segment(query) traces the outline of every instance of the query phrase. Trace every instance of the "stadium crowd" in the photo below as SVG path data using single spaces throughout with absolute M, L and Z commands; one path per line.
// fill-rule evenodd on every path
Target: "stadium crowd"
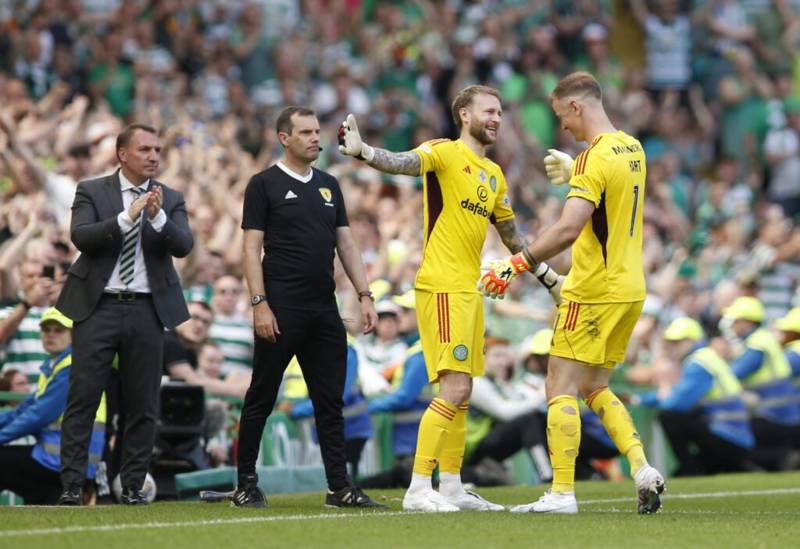
M 644 249 L 648 297 L 619 380 L 632 388 L 632 401 L 662 408 L 665 431 L 675 446 L 681 414 L 699 413 L 696 408 L 675 406 L 675 392 L 694 382 L 691 402 L 703 406 L 713 389 L 681 363 L 704 341 L 735 375 L 728 396 L 742 399 L 754 420 L 750 437 L 721 433 L 721 438 L 748 451 L 731 468 L 783 469 L 800 466 L 800 354 L 790 349 L 800 330 L 800 249 L 800 2 L 791 0 L 704 1 L 588 0 L 394 0 L 14 0 L 0 4 L 0 375 L 4 390 L 25 391 L 23 374 L 34 380 L 47 356 L 38 333 L 42 315 L 55 301 L 75 252 L 68 235 L 70 209 L 78 181 L 116 169 L 115 137 L 125 124 L 136 120 L 162 129 L 162 180 L 184 194 L 195 239 L 194 251 L 177 265 L 193 317 L 165 341 L 164 377 L 203 386 L 208 396 L 241 398 L 248 387 L 253 342 L 250 309 L 242 279 L 242 199 L 250 177 L 281 155 L 273 119 L 286 104 L 309 105 L 320 119 L 324 149 L 318 165 L 338 177 L 378 305 L 379 325 L 375 335 L 359 337 L 359 380 L 372 412 L 414 411 L 425 394 L 415 362 L 420 359 L 410 293 L 422 251 L 421 179 L 384 175 L 336 151 L 336 129 L 349 112 L 358 116 L 366 142 L 395 151 L 408 150 L 428 139 L 456 134 L 449 107 L 455 92 L 471 83 L 487 83 L 501 90 L 504 110 L 501 137 L 489 156 L 505 170 L 518 223 L 531 236 L 556 220 L 566 189 L 550 185 L 541 160 L 551 147 L 576 155 L 579 150 L 551 112 L 548 95 L 561 76 L 579 68 L 595 75 L 605 90 L 604 103 L 616 126 L 639 138 L 647 155 Z M 546 290 L 534 282 L 514 284 L 504 301 L 486 301 L 487 336 L 492 338 L 487 380 L 473 414 L 479 433 L 469 448 L 502 461 L 510 449 L 528 448 L 541 479 L 548 475 L 541 432 L 532 432 L 543 397 L 541 371 L 529 359 L 543 353 L 540 333 L 552 324 L 554 308 Z M 232 462 L 230 416 L 208 433 L 204 467 Z M 337 262 L 339 308 L 351 334 L 360 334 L 357 296 Z M 515 425 L 519 440 L 511 445 L 480 443 L 494 429 Z M 497 234 L 490 230 L 483 256 L 488 260 L 507 255 Z M 681 473 L 694 474 L 706 469 L 676 449 Z M 402 427 L 395 446 L 398 462 L 414 452 Z M 551 263 L 561 274 L 569 271 L 569 251 Z M 785 343 L 789 362 L 776 348 Z

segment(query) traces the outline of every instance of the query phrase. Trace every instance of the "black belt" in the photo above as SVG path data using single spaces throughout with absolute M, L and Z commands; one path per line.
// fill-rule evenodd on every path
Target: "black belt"
M 103 296 L 119 301 L 128 302 L 143 299 L 151 299 L 152 295 L 149 293 L 121 291 L 123 292 L 104 292 Z

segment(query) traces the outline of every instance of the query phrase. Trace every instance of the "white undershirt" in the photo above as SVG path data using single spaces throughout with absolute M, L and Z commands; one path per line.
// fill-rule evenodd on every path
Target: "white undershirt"
M 142 249 L 141 234 L 136 247 L 134 263 L 134 277 L 130 285 L 126 287 L 119 277 L 120 258 L 118 258 L 104 291 L 113 292 L 128 291 L 144 293 L 151 293 Z M 118 225 L 123 236 L 134 224 L 134 220 L 131 220 L 128 214 L 128 209 L 135 199 L 134 193 L 128 190 L 137 186 L 127 180 L 120 169 L 119 177 L 124 209 L 117 216 Z M 161 208 L 153 219 L 147 218 L 153 229 L 160 233 L 167 220 L 165 212 Z M 149 189 L 150 183 L 149 179 L 137 187 L 146 191 Z M 147 217 L 147 212 L 145 208 L 141 213 Z
M 276 164 L 281 170 L 291 177 L 299 181 L 304 183 L 308 183 L 312 179 L 313 175 L 313 168 L 310 169 L 308 175 L 301 175 L 287 167 L 283 162 L 279 160 Z

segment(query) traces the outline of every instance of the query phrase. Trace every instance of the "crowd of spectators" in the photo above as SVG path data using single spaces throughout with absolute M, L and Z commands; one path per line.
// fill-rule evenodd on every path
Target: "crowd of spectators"
M 519 226 L 531 236 L 556 220 L 565 191 L 548 183 L 541 160 L 549 147 L 575 154 L 583 147 L 561 130 L 549 107 L 548 94 L 561 76 L 575 69 L 589 70 L 603 84 L 605 105 L 616 126 L 640 138 L 648 157 L 644 250 L 649 297 L 630 349 L 628 379 L 667 390 L 678 376 L 678 360 L 661 353 L 660 332 L 673 319 L 686 316 L 699 320 L 712 338 L 719 334 L 720 311 L 739 295 L 756 295 L 765 305 L 767 326 L 797 304 L 800 273 L 800 22 L 800 0 L 657 0 L 393 0 L 13 0 L 0 4 L 0 301 L 0 372 L 34 374 L 46 356 L 36 338 L 41 312 L 53 303 L 76 251 L 69 239 L 70 208 L 77 181 L 116 169 L 115 136 L 127 122 L 144 122 L 162 129 L 162 181 L 184 193 L 196 247 L 178 266 L 188 301 L 196 302 L 190 326 L 174 335 L 175 364 L 165 364 L 165 374 L 198 383 L 216 395 L 243 395 L 249 380 L 250 312 L 242 282 L 242 196 L 250 176 L 275 161 L 280 154 L 273 118 L 287 104 L 309 105 L 319 114 L 324 149 L 318 165 L 339 177 L 353 228 L 377 297 L 400 296 L 412 287 L 421 252 L 422 202 L 420 178 L 384 175 L 337 152 L 335 131 L 348 112 L 356 115 L 367 143 L 397 151 L 410 149 L 427 139 L 456 134 L 449 112 L 454 93 L 470 83 L 489 83 L 502 91 L 504 111 L 500 141 L 489 153 L 505 172 Z M 552 298 L 531 280 L 512 286 L 505 301 L 487 303 L 487 332 L 509 341 L 523 359 L 526 338 L 552 323 Z M 404 357 L 396 307 L 384 305 L 379 333 L 365 342 L 368 357 L 382 375 Z M 359 333 L 355 294 L 338 267 L 338 298 L 350 332 Z M 506 255 L 499 237 L 491 230 L 483 253 L 487 259 Z M 562 274 L 569 270 L 569 251 L 552 262 Z M 216 342 L 205 347 L 198 333 Z

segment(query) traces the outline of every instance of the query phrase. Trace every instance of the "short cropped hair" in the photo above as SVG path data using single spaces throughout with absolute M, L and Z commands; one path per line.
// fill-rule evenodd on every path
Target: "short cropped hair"
M 459 113 L 460 109 L 470 105 L 475 96 L 482 94 L 491 95 L 501 101 L 501 96 L 499 91 L 493 87 L 482 85 L 472 85 L 461 90 L 456 96 L 453 101 L 451 108 L 453 119 L 459 131 L 461 130 L 462 124 Z
M 550 95 L 551 101 L 561 99 L 572 96 L 581 96 L 588 95 L 602 101 L 602 91 L 599 83 L 589 72 L 579 71 L 570 74 L 561 79 Z
M 293 125 L 291 120 L 292 116 L 296 114 L 302 116 L 317 116 L 314 110 L 310 108 L 299 106 L 289 106 L 282 111 L 277 118 L 276 123 L 276 132 L 279 133 L 283 132 L 284 133 L 291 134 L 293 129 Z
M 119 149 L 127 146 L 136 130 L 141 130 L 158 136 L 158 130 L 152 126 L 140 123 L 133 123 L 126 126 L 117 136 L 116 145 L 117 156 L 119 159 Z

